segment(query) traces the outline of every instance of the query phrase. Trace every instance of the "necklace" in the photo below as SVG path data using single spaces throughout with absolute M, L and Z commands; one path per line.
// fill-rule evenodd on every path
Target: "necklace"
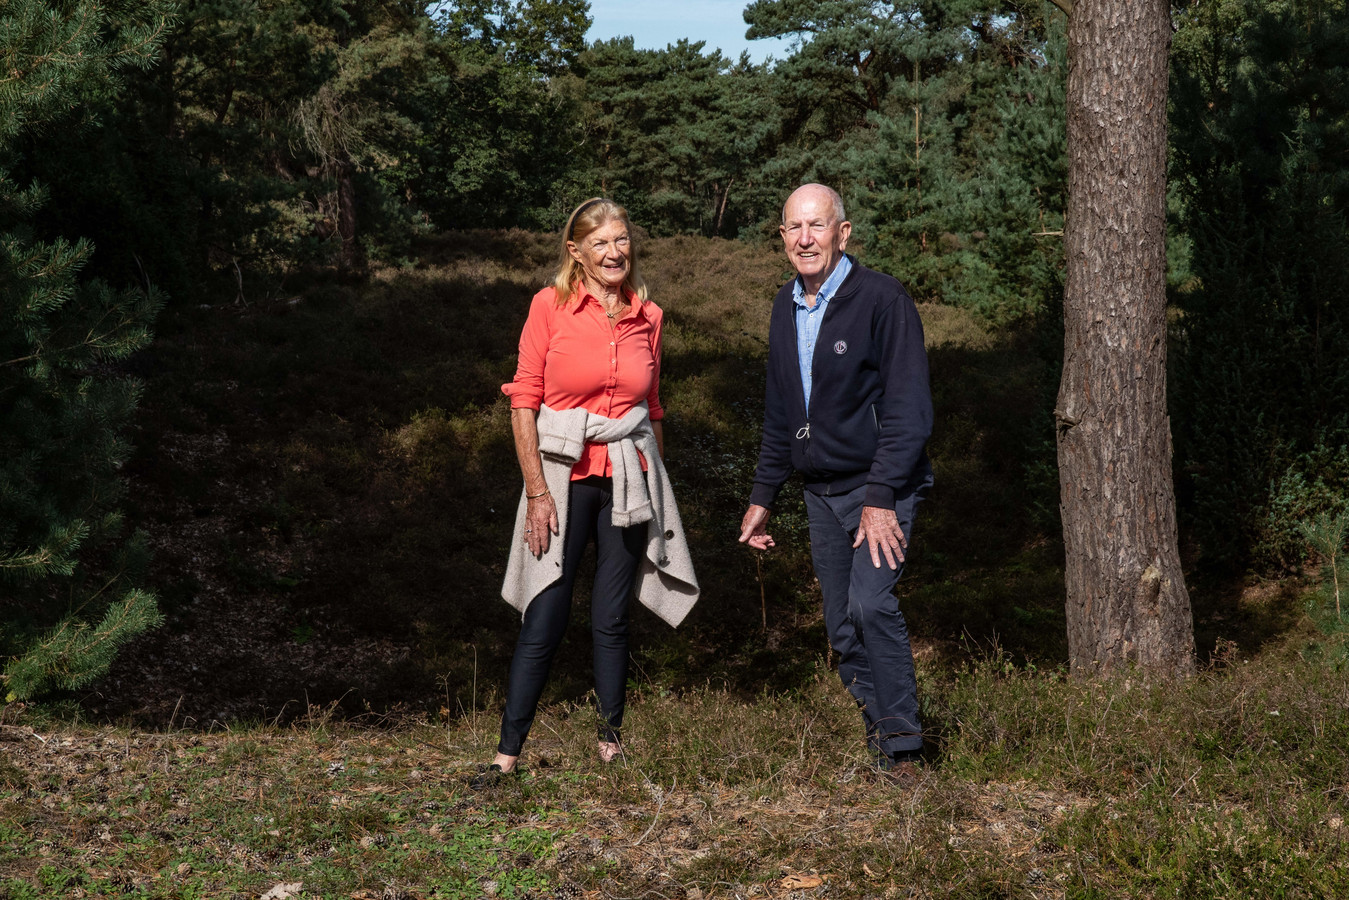
M 624 314 L 627 304 L 625 303 L 621 293 L 615 298 L 615 307 L 613 311 L 609 311 L 606 307 L 605 301 L 599 298 L 602 292 L 593 290 L 588 282 L 586 288 L 599 304 L 604 311 L 607 318 L 612 322 Z

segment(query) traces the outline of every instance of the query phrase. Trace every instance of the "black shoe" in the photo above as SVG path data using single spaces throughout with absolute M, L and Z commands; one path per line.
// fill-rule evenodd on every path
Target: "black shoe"
M 504 779 L 513 778 L 518 774 L 518 766 L 509 772 L 505 772 L 499 764 L 493 763 L 470 780 L 469 788 L 477 792 L 495 786 Z

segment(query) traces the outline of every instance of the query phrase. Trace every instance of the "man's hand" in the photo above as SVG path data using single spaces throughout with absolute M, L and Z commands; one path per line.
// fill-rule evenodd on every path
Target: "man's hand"
M 746 543 L 751 547 L 758 550 L 766 550 L 775 546 L 772 536 L 767 533 L 766 526 L 770 513 L 768 508 L 757 505 L 751 505 L 743 517 L 739 542 Z
M 900 527 L 894 510 L 864 505 L 853 548 L 861 547 L 864 541 L 868 543 L 873 566 L 880 569 L 882 553 L 890 570 L 896 570 L 905 559 L 907 540 Z

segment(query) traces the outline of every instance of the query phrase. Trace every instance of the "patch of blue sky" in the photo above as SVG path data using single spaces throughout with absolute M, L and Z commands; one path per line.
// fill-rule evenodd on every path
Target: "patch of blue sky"
M 747 51 L 752 62 L 763 62 L 769 55 L 780 60 L 789 55 L 792 39 L 760 39 L 751 41 L 744 38 L 748 27 L 742 18 L 746 0 L 680 0 L 676 2 L 659 2 L 655 0 L 590 0 L 590 13 L 593 23 L 587 34 L 587 41 L 604 40 L 631 35 L 638 49 L 662 49 L 683 39 L 705 42 L 704 53 L 719 48 L 724 56 L 737 61 L 742 51 Z

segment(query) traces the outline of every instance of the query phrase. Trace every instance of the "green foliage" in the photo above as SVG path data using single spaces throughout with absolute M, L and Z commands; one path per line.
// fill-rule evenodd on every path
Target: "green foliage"
M 84 0 L 77 2 L 54 3 L 26 0 L 7 3 L 0 25 L 0 63 L 6 76 L 0 82 L 0 139 L 10 140 L 20 133 L 52 126 L 55 111 L 67 110 L 99 92 L 128 69 L 146 65 L 150 52 L 163 38 L 173 5 L 162 0 Z M 114 40 L 103 41 L 106 31 L 116 32 Z
M 1044 308 L 1059 288 L 1062 259 L 1061 233 L 1066 185 L 1063 90 L 1066 65 L 1062 17 L 1049 12 L 1048 4 L 1012 4 L 982 0 L 938 0 L 924 3 L 886 2 L 803 3 L 796 0 L 758 0 L 745 10 L 751 36 L 796 36 L 796 51 L 772 70 L 771 89 L 782 120 L 783 145 L 762 170 L 779 201 L 796 182 L 819 179 L 841 188 L 867 263 L 898 276 L 918 298 L 965 306 L 997 322 L 1018 319 Z
M 97 624 L 72 616 L 63 620 L 24 649 L 23 654 L 5 669 L 9 699 L 30 698 L 52 688 L 70 690 L 87 684 L 107 671 L 121 646 L 134 636 L 161 623 L 162 619 L 153 594 L 134 589 L 121 596 L 116 603 L 107 605 L 102 618 Z
M 336 0 L 245 2 L 238 0 L 196 0 L 185 5 L 183 20 L 168 48 L 172 69 L 157 78 L 159 117 L 173 123 L 178 157 L 187 172 L 186 191 L 198 226 L 192 243 L 203 264 L 237 276 L 240 299 L 257 299 L 258 291 L 245 289 L 238 265 L 275 279 L 300 262 L 336 260 L 348 268 L 358 268 L 359 212 L 363 204 L 379 205 L 378 198 L 356 195 L 356 171 L 379 172 L 392 166 L 420 133 L 399 101 L 409 82 L 421 80 L 429 22 L 423 12 L 397 0 L 355 5 Z M 351 202 L 343 204 L 343 190 L 351 192 Z
M 151 286 L 121 292 L 99 282 L 81 283 L 79 276 L 93 249 L 87 241 L 38 240 L 29 222 L 47 198 L 41 185 L 17 186 L 10 172 L 0 172 L 0 477 L 0 585 L 6 600 L 0 655 L 8 659 L 3 676 L 9 697 L 30 697 L 52 686 L 75 687 L 105 670 L 119 644 L 158 621 L 152 596 L 132 586 L 141 555 L 135 542 L 118 548 L 120 482 L 117 471 L 129 451 L 120 433 L 135 407 L 139 386 L 118 370 L 117 363 L 148 342 L 150 325 L 163 300 Z M 148 63 L 165 28 L 167 6 L 157 2 L 59 5 L 31 2 L 9 6 L 0 43 L 11 78 L 0 95 L 0 153 L 11 167 L 22 162 L 19 138 L 43 128 L 73 127 L 70 104 L 115 88 L 122 69 Z
M 74 145 L 51 134 L 31 138 L 26 171 L 51 186 L 54 201 L 38 224 L 47 233 L 76 233 L 91 236 L 103 251 L 94 263 L 96 273 L 116 281 L 148 277 L 182 297 L 227 291 L 248 303 L 280 292 L 286 276 L 299 267 L 334 263 L 359 272 L 365 253 L 403 253 L 414 227 L 401 169 L 416 170 L 416 150 L 433 107 L 421 101 L 439 65 L 431 55 L 432 21 L 424 6 L 396 0 L 358 4 L 337 0 L 184 0 L 166 41 L 162 64 L 128 78 L 125 90 L 88 108 L 91 141 Z
M 783 198 L 763 195 L 761 168 L 779 139 L 781 114 L 769 91 L 774 79 L 765 67 L 729 61 L 717 51 L 704 55 L 702 43 L 683 40 L 660 51 L 634 49 L 631 37 L 593 44 L 581 57 L 577 68 L 591 120 L 588 124 L 598 176 L 604 190 L 628 204 L 631 215 L 655 234 L 694 233 L 710 236 L 732 236 L 774 214 Z
M 1319 440 L 1310 450 L 1297 456 L 1277 477 L 1270 486 L 1267 510 L 1260 524 L 1260 542 L 1255 559 L 1259 565 L 1295 570 L 1306 556 L 1306 541 L 1303 528 L 1307 521 L 1349 508 L 1349 445 L 1330 446 Z
M 90 271 L 111 281 L 153 280 L 183 299 L 203 292 L 251 303 L 280 295 L 296 270 L 336 264 L 348 275 L 360 275 L 367 257 L 406 258 L 413 235 L 435 226 L 555 225 L 582 190 L 592 190 L 579 148 L 584 141 L 574 82 L 565 75 L 584 45 L 588 5 L 580 0 L 477 0 L 430 5 L 394 0 L 358 4 L 343 0 L 184 0 L 164 40 L 163 64 L 127 75 L 124 91 L 88 87 L 80 112 L 90 140 L 73 144 L 55 132 L 25 134 L 22 178 L 47 184 L 53 198 L 34 225 L 42 235 L 83 234 L 102 248 Z
M 997 322 L 1021 318 L 1044 308 L 1060 285 L 1062 260 L 1061 235 L 1066 188 L 1064 85 L 1066 77 L 1065 43 L 1060 16 L 1043 22 L 1022 16 L 996 18 L 989 10 L 952 8 L 944 11 L 945 30 L 926 29 L 909 42 L 913 78 L 894 83 L 883 114 L 872 116 L 876 127 L 870 140 L 859 140 L 849 150 L 848 180 L 869 187 L 857 189 L 864 238 L 883 266 L 902 278 L 915 295 L 971 308 Z M 974 32 L 956 26 L 958 22 L 973 20 L 978 27 Z
M 446 38 L 459 47 L 476 46 L 488 55 L 500 57 L 509 65 L 533 70 L 546 77 L 563 74 L 576 60 L 585 43 L 584 37 L 592 21 L 588 15 L 589 3 L 584 0 L 458 0 L 454 2 L 436 4 L 437 26 Z
M 1337 514 L 1325 512 L 1312 519 L 1299 523 L 1299 532 L 1322 562 L 1320 591 L 1309 602 L 1309 611 L 1319 628 L 1328 635 L 1349 632 L 1349 621 L 1345 615 L 1344 595 L 1349 589 L 1349 566 L 1346 559 L 1346 540 L 1349 536 L 1349 504 Z
M 334 263 L 359 274 L 366 254 L 404 258 L 418 229 L 496 226 L 556 228 L 579 197 L 602 192 L 621 199 L 652 234 L 771 235 L 782 198 L 803 179 L 827 180 L 844 190 L 867 261 L 901 277 L 918 296 L 972 307 L 994 320 L 1014 319 L 1040 307 L 1057 287 L 1063 182 L 1061 27 L 1038 6 L 994 0 L 811 3 L 759 0 L 744 11 L 750 35 L 797 37 L 788 58 L 758 66 L 683 41 L 661 50 L 636 50 L 629 39 L 584 45 L 589 6 L 582 0 L 464 0 L 424 7 L 395 0 L 355 5 L 339 0 L 185 0 L 161 67 L 132 79 L 131 90 L 88 107 L 99 138 L 88 148 L 38 137 L 29 151 L 28 173 L 50 185 L 56 198 L 40 222 L 45 234 L 86 234 L 106 250 L 94 264 L 99 274 L 121 281 L 148 276 L 186 295 L 207 279 L 245 302 L 276 296 L 297 266 Z
M 441 229 L 491 226 L 558 227 L 583 191 L 559 191 L 558 184 L 576 176 L 581 135 L 574 85 L 561 72 L 582 46 L 581 3 L 540 1 L 528 3 L 466 3 L 449 5 L 438 19 L 429 51 L 428 80 L 416 88 L 415 103 L 423 132 L 415 146 L 406 149 L 403 165 L 389 176 Z M 561 44 L 540 45 L 542 34 L 553 34 Z
M 916 56 L 911 45 L 915 39 L 922 41 L 926 27 L 924 14 L 941 8 L 912 2 L 845 0 L 823 4 L 806 0 L 754 0 L 744 10 L 748 38 L 792 37 L 796 39 L 795 51 L 782 64 L 782 90 L 798 121 L 817 119 L 811 127 L 828 136 L 857 125 L 870 112 L 880 112 L 893 84 L 910 76 Z M 942 32 L 941 23 L 933 23 L 933 31 Z M 947 38 L 959 40 L 952 32 L 944 33 Z
M 1344 2 L 1209 0 L 1184 11 L 1173 54 L 1172 168 L 1182 206 L 1180 218 L 1192 243 L 1192 283 L 1177 293 L 1179 338 L 1173 379 L 1177 450 L 1194 533 L 1209 562 L 1267 567 L 1290 564 L 1286 539 L 1292 520 L 1279 512 L 1296 476 L 1313 481 L 1323 474 L 1314 463 L 1317 447 L 1343 445 L 1349 429 L 1349 285 L 1342 276 L 1349 265 L 1349 15 Z M 1343 483 L 1328 487 L 1342 495 Z

